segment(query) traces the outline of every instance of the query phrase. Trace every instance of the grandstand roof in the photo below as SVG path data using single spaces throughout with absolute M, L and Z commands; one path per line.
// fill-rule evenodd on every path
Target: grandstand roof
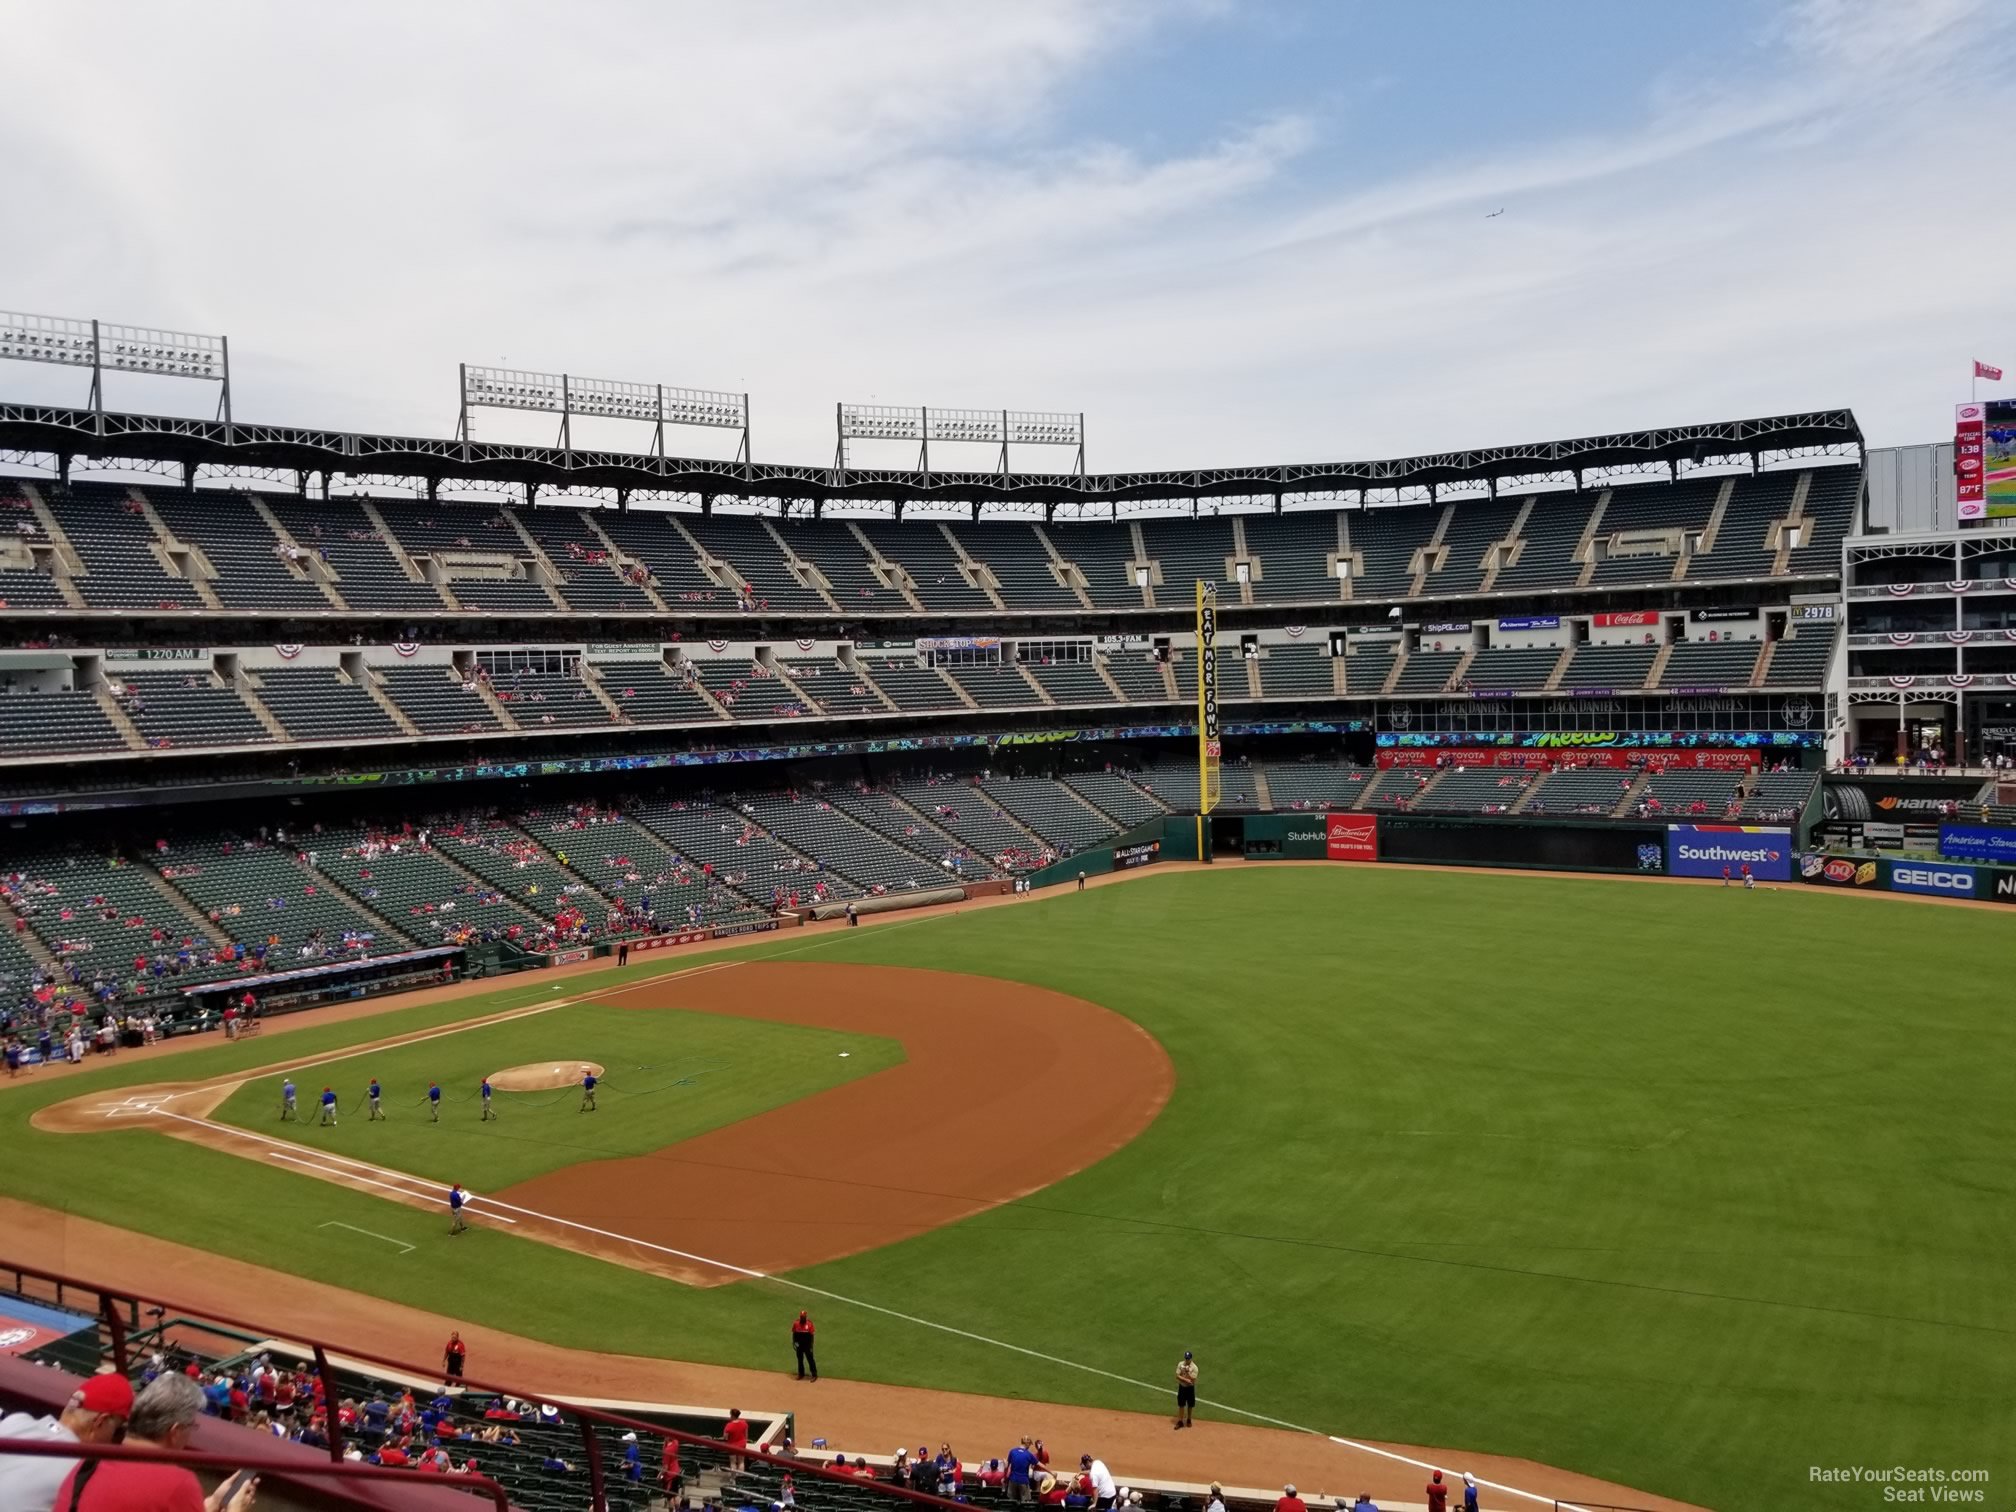
M 504 482 L 542 487 L 598 487 L 799 498 L 1081 505 L 1208 495 L 1416 489 L 1722 458 L 1750 458 L 1864 446 L 1853 412 L 1837 409 L 1371 461 L 1262 465 L 1078 475 L 838 469 L 828 466 L 661 457 L 636 453 L 382 435 L 215 420 L 140 415 L 36 404 L 0 403 L 0 450 L 227 467 L 261 467 L 313 472 Z

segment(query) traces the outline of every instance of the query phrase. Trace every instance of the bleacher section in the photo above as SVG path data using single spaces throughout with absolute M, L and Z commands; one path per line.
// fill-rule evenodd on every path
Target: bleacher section
M 171 672 L 124 676 L 120 704 L 144 739 L 155 746 L 215 746 L 257 743 L 271 740 L 271 735 L 234 688 L 216 686 L 208 673 L 180 676 Z
M 269 668 L 255 675 L 257 696 L 296 740 L 391 739 L 403 734 L 398 725 L 379 706 L 364 687 L 344 680 L 335 667 Z
M 715 556 L 727 561 L 740 574 L 761 609 L 809 613 L 830 613 L 833 609 L 822 594 L 800 582 L 792 571 L 784 551 L 763 520 L 749 516 L 717 514 L 690 518 L 683 522 L 696 539 Z
M 807 892 L 823 881 L 830 895 L 841 900 L 860 895 L 861 888 L 839 873 L 815 871 L 738 811 L 715 804 L 654 801 L 636 805 L 634 817 L 681 855 L 712 868 L 714 878 L 759 906 L 767 906 L 778 890 Z
M 302 550 L 314 553 L 330 567 L 343 602 L 356 612 L 441 612 L 445 606 L 436 588 L 428 582 L 412 580 L 357 501 L 344 499 L 313 501 L 297 496 L 266 493 L 259 496 Z
M 1342 810 L 1354 807 L 1375 775 L 1371 769 L 1328 762 L 1266 763 L 1262 770 L 1275 810 Z
M 1141 609 L 1145 601 L 1128 565 L 1136 556 L 1131 529 L 1125 524 L 1097 522 L 1068 523 L 1062 521 L 1046 528 L 1059 554 L 1078 568 L 1086 582 L 1088 595 L 1097 608 Z M 1192 602 L 1186 584 L 1180 601 Z
M 1350 581 L 1353 601 L 1394 599 L 1408 596 L 1412 590 L 1415 551 L 1427 544 L 1444 512 L 1439 507 L 1407 505 L 1370 508 L 1353 513 L 1348 521 L 1352 549 L 1362 554 L 1362 571 Z
M 113 986 L 121 999 L 140 999 L 229 975 L 235 968 L 228 964 L 203 964 L 216 943 L 175 906 L 151 869 L 82 849 L 67 848 L 10 858 L 2 871 L 23 873 L 29 884 L 25 915 L 29 930 L 62 965 L 75 965 L 87 983 L 96 978 Z M 189 941 L 190 962 L 180 961 L 184 941 Z
M 1068 775 L 1061 780 L 1124 830 L 1165 814 L 1164 806 L 1118 771 L 1100 771 Z
M 817 886 L 828 870 L 870 892 L 903 892 L 948 885 L 962 875 L 975 878 L 992 874 L 991 868 L 963 866 L 959 872 L 923 856 L 854 821 L 822 792 L 800 796 L 772 795 L 749 799 L 749 808 L 756 821 L 795 848 L 819 859 L 825 871 L 796 879 L 805 891 Z
M 1802 534 L 1802 544 L 1790 553 L 1790 569 L 1793 574 L 1833 576 L 1840 572 L 1842 539 L 1853 532 L 1855 509 L 1861 490 L 1861 471 L 1856 468 L 1842 466 L 1813 469 L 1801 516 L 1812 523 Z
M 1465 675 L 1470 686 L 1475 689 L 1532 691 L 1544 688 L 1561 656 L 1559 648 L 1521 648 L 1487 647 L 1479 650 L 1472 660 Z
M 1628 646 L 1584 644 L 1578 647 L 1560 686 L 1565 690 L 1626 690 L 1642 688 L 1649 676 L 1659 648 L 1655 645 Z
M 1600 523 L 1598 535 L 1605 542 L 1620 533 L 1682 530 L 1695 535 L 1705 530 L 1723 481 L 1718 477 L 1691 478 L 1671 484 L 1653 484 L 1614 488 Z M 1672 555 L 1620 555 L 1597 561 L 1591 584 L 1650 584 L 1671 581 L 1676 558 Z
M 1250 558 L 1255 561 L 1253 595 L 1257 603 L 1317 602 L 1334 604 L 1340 601 L 1339 582 L 1326 564 L 1339 547 L 1335 516 L 1327 511 L 1248 515 L 1241 520 Z
M 423 734 L 492 733 L 504 729 L 480 694 L 465 687 L 451 675 L 451 669 L 437 664 L 409 666 L 386 665 L 374 668 L 390 698 Z
M 1345 663 L 1347 692 L 1354 695 L 1375 695 L 1381 692 L 1392 670 L 1399 645 L 1399 641 L 1348 642 Z
M 1745 822 L 1794 823 L 1803 813 L 1819 783 L 1819 774 L 1807 771 L 1761 772 L 1751 779 L 1738 817 Z
M 836 808 L 869 829 L 888 838 L 898 846 L 935 861 L 956 861 L 961 875 L 971 877 L 993 871 L 959 838 L 940 829 L 896 796 L 880 789 L 853 789 L 832 786 L 821 795 Z
M 1773 686 L 1819 686 L 1823 684 L 1837 636 L 1834 626 L 1821 623 L 1797 625 L 1790 634 L 1777 643 L 1767 673 L 1767 682 Z
M 846 522 L 787 519 L 770 522 L 794 553 L 817 569 L 830 585 L 832 594 L 842 613 L 903 613 L 909 608 L 900 593 L 884 587 L 875 575 L 868 553 Z
M 1436 694 L 1444 691 L 1462 660 L 1462 653 L 1417 651 L 1409 654 L 1396 688 L 1397 692 L 1409 694 Z
M 515 511 L 518 519 L 562 577 L 559 588 L 570 607 L 585 612 L 651 613 L 653 607 L 642 587 L 625 579 L 603 539 L 588 525 L 582 512 L 572 508 L 534 508 Z
M 1096 666 L 1089 662 L 1026 662 L 1021 665 L 1034 677 L 1053 701 L 1063 705 L 1110 704 L 1115 702 L 1113 693 L 1100 676 Z
M 640 511 L 602 512 L 596 519 L 614 544 L 647 568 L 657 593 L 676 612 L 690 612 L 701 607 L 717 613 L 733 611 L 736 599 L 734 591 L 715 582 L 701 567 L 693 545 L 681 534 L 675 521 L 666 514 Z
M 1694 817 L 1715 821 L 1729 817 L 1745 774 L 1732 772 L 1683 769 L 1651 774 L 1643 790 L 1633 798 L 1633 807 L 1657 803 L 1664 817 L 1683 819 Z
M 156 861 L 175 870 L 171 884 L 209 918 L 216 929 L 245 944 L 278 937 L 266 963 L 273 970 L 360 955 L 380 955 L 407 948 L 409 944 L 379 919 L 363 913 L 338 892 L 331 878 L 298 856 L 293 848 L 246 839 L 219 838 L 178 843 Z M 301 844 L 301 854 L 313 849 L 319 864 L 322 840 L 314 837 Z M 341 941 L 347 930 L 363 942 L 362 949 L 345 949 Z M 331 855 L 340 854 L 341 845 L 330 845 Z
M 1660 680 L 1662 688 L 1701 687 L 1745 687 L 1750 683 L 1762 645 L 1760 641 L 1728 641 L 1714 642 L 1689 640 L 1674 645 Z
M 534 913 L 448 864 L 432 846 L 422 846 L 411 836 L 374 836 L 361 829 L 328 830 L 317 839 L 319 868 L 358 901 L 423 946 L 443 943 L 461 930 L 504 931 L 515 925 L 524 928 L 537 924 Z
M 859 527 L 882 556 L 903 568 L 913 583 L 918 600 L 930 611 L 985 612 L 992 607 L 987 594 L 968 583 L 962 573 L 956 550 L 936 524 L 862 521 Z
M 1161 585 L 1157 591 L 1157 604 L 1194 602 L 1195 584 L 1200 580 L 1216 586 L 1222 599 L 1237 599 L 1237 585 L 1226 563 L 1237 555 L 1233 527 L 1229 519 L 1208 517 L 1195 519 L 1151 519 L 1142 521 L 1141 530 L 1148 558 L 1161 566 Z
M 1521 544 L 1516 561 L 1499 572 L 1492 587 L 1498 592 L 1570 587 L 1577 582 L 1581 565 L 1574 560 L 1575 550 L 1586 527 L 1594 504 L 1594 495 L 1546 493 L 1538 495 L 1519 533 Z
M 49 690 L 40 692 L 0 692 L 0 754 L 23 756 L 127 749 L 127 744 L 120 731 L 109 721 L 92 692 L 84 690 Z
M 188 580 L 167 573 L 156 554 L 160 540 L 129 490 L 121 485 L 78 482 L 67 492 L 53 485 L 43 486 L 44 499 L 82 563 L 85 573 L 73 580 L 91 608 L 138 610 L 194 610 L 203 607 L 201 598 Z
M 896 792 L 933 823 L 946 830 L 972 848 L 975 854 L 1010 872 L 1030 870 L 1040 859 L 1045 859 L 1043 843 L 1000 813 L 974 783 L 960 780 L 924 781 L 898 783 Z
M 1562 769 L 1545 775 L 1523 812 L 1529 815 L 1537 813 L 1579 816 L 1600 816 L 1610 814 L 1622 800 L 1632 784 L 1631 776 L 1612 767 Z
M 1365 787 L 1358 808 L 1372 810 L 1391 810 L 1410 806 L 1417 800 L 1433 773 L 1409 768 L 1394 768 L 1380 773 Z
M 1423 589 L 1428 596 L 1451 597 L 1478 591 L 1482 586 L 1485 570 L 1485 554 L 1493 545 L 1509 536 L 1523 502 L 1515 499 L 1485 500 L 1466 500 L 1456 505 L 1440 542 L 1445 549 L 1443 569 L 1429 574 Z
M 567 870 L 603 897 L 622 902 L 628 910 L 647 911 L 666 929 L 696 924 L 730 924 L 757 918 L 761 913 L 738 894 L 723 887 L 710 887 L 698 864 L 668 848 L 653 832 L 632 820 L 603 810 L 588 815 L 545 813 L 525 816 L 520 825 L 555 856 L 565 855 Z
M 1285 697 L 1320 698 L 1334 697 L 1334 661 L 1326 645 L 1274 645 L 1258 661 L 1263 696 L 1268 698 Z
M 550 858 L 530 835 L 509 824 L 494 819 L 472 818 L 459 827 L 460 832 L 435 833 L 433 844 L 452 861 L 486 881 L 510 899 L 544 919 L 552 920 L 567 909 L 581 910 L 599 925 L 607 905 L 558 861 L 557 854 L 567 849 L 562 843 Z
M 1519 768 L 1480 767 L 1465 769 L 1446 769 L 1412 805 L 1417 811 L 1478 814 L 1506 813 L 1521 800 L 1534 774 Z
M 982 787 L 995 802 L 1065 856 L 1091 846 L 1115 833 L 1115 824 L 1080 801 L 1064 786 L 1045 778 L 1017 778 L 996 776 L 985 779 Z
M 157 514 L 178 542 L 199 549 L 217 574 L 208 583 L 220 603 L 227 609 L 330 612 L 333 607 L 313 581 L 295 578 L 279 554 L 280 543 L 244 496 L 207 491 L 185 494 L 175 490 L 154 489 L 148 495 Z
M 1194 759 L 1151 766 L 1134 775 L 1133 780 L 1173 812 L 1195 812 L 1198 805 L 1198 773 Z M 1222 765 L 1220 776 L 1221 788 L 1219 810 L 1255 809 L 1259 807 L 1252 770 L 1244 764 L 1233 762 Z
M 970 557 L 986 566 L 995 576 L 1003 603 L 1012 610 L 1073 610 L 1082 607 L 1075 591 L 1060 584 L 1050 568 L 1050 558 L 1032 527 L 1023 524 L 990 522 L 960 523 L 952 527 Z
M 1774 575 L 1776 554 L 1765 545 L 1772 522 L 1784 518 L 1789 511 L 1798 474 L 1781 471 L 1738 480 L 1711 549 L 1690 563 L 1688 582 L 1728 578 L 1767 579 Z M 1838 564 L 1840 539 L 1833 539 L 1834 557 Z

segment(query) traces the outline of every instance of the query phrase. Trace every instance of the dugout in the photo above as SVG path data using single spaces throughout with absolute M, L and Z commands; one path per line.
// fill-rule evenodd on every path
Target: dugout
M 182 989 L 183 1003 L 201 1013 L 221 1014 L 224 1008 L 252 992 L 258 1016 L 289 1012 L 384 993 L 408 991 L 452 982 L 461 975 L 465 948 L 443 946 L 365 959 L 323 963 L 290 970 L 214 981 Z

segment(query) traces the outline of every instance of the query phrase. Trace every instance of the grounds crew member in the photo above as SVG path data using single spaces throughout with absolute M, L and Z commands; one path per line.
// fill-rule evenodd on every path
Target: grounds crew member
M 384 1116 L 381 1109 L 382 1088 L 379 1081 L 374 1074 L 368 1085 L 368 1100 L 369 1116 L 367 1121 L 384 1121 Z
M 467 1227 L 464 1211 L 466 1196 L 460 1183 L 456 1182 L 452 1186 L 447 1198 L 451 1211 L 451 1235 L 463 1233 Z
M 337 1120 L 337 1098 L 332 1088 L 325 1086 L 320 1099 L 320 1126 L 327 1127 L 336 1125 Z
M 791 1327 L 791 1336 L 797 1368 L 797 1379 L 805 1380 L 809 1369 L 811 1381 L 817 1382 L 818 1372 L 814 1350 L 815 1327 L 806 1311 L 801 1310 Z
M 1176 1368 L 1176 1418 L 1174 1426 L 1179 1430 L 1193 1425 L 1198 1369 L 1193 1353 L 1186 1350 Z
M 495 1121 L 498 1115 L 493 1111 L 492 1100 L 493 1089 L 490 1081 L 486 1074 L 482 1081 L 480 1090 L 481 1104 L 481 1121 Z
M 282 1096 L 283 1102 L 281 1121 L 297 1121 L 296 1103 L 297 1089 L 291 1077 L 283 1078 Z
M 429 1090 L 427 1094 L 430 1108 L 430 1121 L 438 1122 L 441 1097 L 440 1089 L 437 1083 L 430 1082 Z
M 596 1111 L 596 1096 L 597 1078 L 593 1071 L 584 1071 L 582 1082 L 583 1094 L 579 1112 Z

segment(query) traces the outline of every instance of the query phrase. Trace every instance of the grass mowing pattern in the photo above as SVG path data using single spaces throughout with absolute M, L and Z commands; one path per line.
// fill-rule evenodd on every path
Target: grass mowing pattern
M 902 1047 L 889 1039 L 690 1012 L 651 1012 L 584 1004 L 323 1063 L 293 1073 L 299 1090 L 299 1122 L 279 1123 L 280 1077 L 268 1076 L 239 1088 L 215 1113 L 217 1120 L 303 1145 L 490 1192 L 581 1162 L 647 1153 L 899 1063 Z M 587 1059 L 605 1066 L 595 1115 L 581 1115 L 579 1087 L 494 1095 L 495 1122 L 482 1123 L 478 1091 L 483 1075 L 510 1066 Z M 334 1128 L 320 1128 L 316 1098 L 325 1084 L 337 1092 L 343 1113 Z M 374 1073 L 384 1086 L 384 1121 L 368 1122 L 363 1091 Z M 430 1079 L 443 1085 L 441 1122 L 430 1122 L 424 1096 Z
M 1808 1466 L 1905 1464 L 1988 1468 L 1991 1504 L 2016 1483 L 2015 1096 L 2006 990 L 2016 916 L 1772 889 L 1755 893 L 1543 877 L 1257 866 L 1222 875 L 1178 874 L 1000 909 L 751 948 L 741 953 L 919 966 L 1023 979 L 1106 1003 L 1156 1033 L 1178 1066 L 1177 1094 L 1148 1133 L 1100 1165 L 1028 1199 L 931 1235 L 805 1273 L 829 1289 L 1158 1382 L 1181 1348 L 1199 1351 L 1206 1395 L 1330 1432 L 1526 1455 L 1720 1508 L 1877 1503 L 1869 1488 L 1813 1494 Z M 35 1102 L 161 1074 L 151 1062 L 0 1097 L 0 1178 L 7 1191 L 425 1307 L 463 1296 L 471 1318 L 571 1345 L 778 1367 L 783 1295 L 758 1283 L 700 1293 L 488 1230 L 447 1247 L 435 1218 L 146 1134 L 47 1137 L 24 1128 Z M 1162 1405 L 1129 1387 L 828 1304 L 821 1323 L 834 1374 L 1128 1407 Z M 408 1267 L 371 1240 L 313 1231 L 309 1210 L 423 1245 Z M 288 1037 L 289 1054 L 405 1028 L 395 1016 Z M 185 1058 L 178 1077 L 272 1057 L 256 1043 Z M 979 1075 L 1026 1074 L 1008 1045 Z M 469 1002 L 408 1013 L 467 1017 Z

